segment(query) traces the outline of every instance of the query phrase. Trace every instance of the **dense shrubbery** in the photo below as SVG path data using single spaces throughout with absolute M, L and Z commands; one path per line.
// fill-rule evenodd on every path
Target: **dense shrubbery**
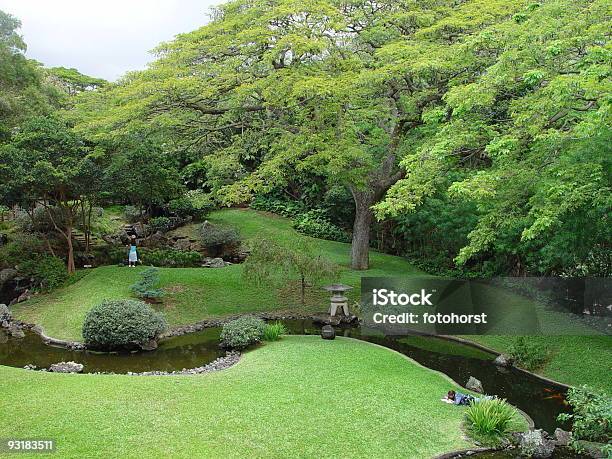
M 330 222 L 324 211 L 315 209 L 299 215 L 294 218 L 293 226 L 298 232 L 317 238 L 343 242 L 350 242 L 350 236 L 347 232 Z
M 163 267 L 196 267 L 200 265 L 202 257 L 200 253 L 195 251 L 185 251 L 173 249 L 164 249 L 142 250 L 141 248 L 141 258 L 148 264 Z
M 42 238 L 37 235 L 28 233 L 17 233 L 10 235 L 9 241 L 4 245 L 0 247 L 0 267 L 14 266 L 29 260 L 35 259 L 38 255 L 46 251 L 45 245 Z
M 249 316 L 245 316 L 230 322 L 224 325 L 221 334 L 221 342 L 223 346 L 228 348 L 243 349 L 250 345 L 261 341 L 264 335 L 266 325 L 263 320 Z
M 144 216 L 143 212 L 138 208 L 134 206 L 128 205 L 126 205 L 124 209 L 124 216 L 126 220 L 130 223 L 134 223 L 140 221 Z
M 67 280 L 68 275 L 64 261 L 57 257 L 47 255 L 43 255 L 36 258 L 19 263 L 19 272 L 27 276 L 34 278 L 36 283 L 42 290 L 47 291 L 52 290 L 62 285 Z
M 268 195 L 259 195 L 253 199 L 250 205 L 252 209 L 271 212 L 287 217 L 294 217 L 301 213 L 303 213 L 307 210 L 303 203 L 296 201 L 287 200 Z
M 510 431 L 514 416 L 516 415 L 516 410 L 504 400 L 495 398 L 484 400 L 470 404 L 466 411 L 465 416 L 466 424 L 469 432 L 477 439 L 486 443 L 497 443 L 505 435 Z
M 161 298 L 164 294 L 163 290 L 155 287 L 159 284 L 159 271 L 155 268 L 152 267 L 145 270 L 140 273 L 139 280 L 130 286 L 130 291 L 136 296 L 143 299 Z
M 156 312 L 144 302 L 124 299 L 125 300 L 107 300 L 94 307 L 87 313 L 82 332 L 85 343 L 90 347 L 102 349 L 113 349 L 129 347 L 145 344 L 151 340 L 157 338 L 166 328 L 166 322 L 162 314 Z
M 280 339 L 282 335 L 287 334 L 287 329 L 282 323 L 277 321 L 277 322 L 270 324 L 266 324 L 263 335 L 263 340 L 268 341 L 276 341 Z
M 163 216 L 158 217 L 154 217 L 149 220 L 149 225 L 153 233 L 159 231 L 164 233 L 172 229 L 173 222 L 170 218 Z
M 340 227 L 331 222 L 326 210 L 322 209 L 307 209 L 305 205 L 299 201 L 291 201 L 286 199 L 282 199 L 272 196 L 266 195 L 255 197 L 251 203 L 250 207 L 256 210 L 260 210 L 272 212 L 293 219 L 293 227 L 299 232 L 303 234 L 318 238 L 342 242 L 350 242 L 350 235 Z
M 508 354 L 515 359 L 517 365 L 527 370 L 532 371 L 539 369 L 545 364 L 549 356 L 549 350 L 540 344 L 531 342 L 523 336 L 518 336 L 508 349 Z
M 601 392 L 594 392 L 585 387 L 579 388 L 572 388 L 568 390 L 567 399 L 573 409 L 573 414 L 568 414 L 564 413 L 559 415 L 559 420 L 564 421 L 571 421 L 572 425 L 572 436 L 571 445 L 576 451 L 582 452 L 582 447 L 580 441 L 590 441 L 603 443 L 608 445 L 604 447 L 604 457 L 611 457 L 612 451 L 612 399 L 608 395 Z
M 229 227 L 210 224 L 212 223 L 204 222 L 200 229 L 200 238 L 201 244 L 211 252 L 219 252 L 223 247 L 234 246 L 238 246 L 241 241 L 239 233 L 236 229 Z M 215 255 L 215 253 L 211 253 L 211 255 Z

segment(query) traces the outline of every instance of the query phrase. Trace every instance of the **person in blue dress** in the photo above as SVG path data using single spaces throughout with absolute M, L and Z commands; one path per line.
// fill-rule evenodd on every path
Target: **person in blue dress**
M 138 256 L 136 246 L 136 236 L 132 235 L 129 247 L 128 264 L 129 267 L 135 267 L 138 260 Z

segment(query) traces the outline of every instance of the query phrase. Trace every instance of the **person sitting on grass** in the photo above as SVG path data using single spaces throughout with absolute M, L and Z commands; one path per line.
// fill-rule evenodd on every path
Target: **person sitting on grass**
M 138 258 L 136 246 L 136 236 L 132 234 L 129 248 L 128 263 L 128 267 L 135 267 L 138 260 Z
M 450 390 L 445 397 L 441 399 L 443 402 L 451 404 L 460 405 L 469 405 L 472 403 L 477 403 L 484 399 L 490 399 L 494 397 L 486 396 L 482 398 L 477 398 L 469 394 L 465 394 L 458 392 L 453 391 L 455 390 Z

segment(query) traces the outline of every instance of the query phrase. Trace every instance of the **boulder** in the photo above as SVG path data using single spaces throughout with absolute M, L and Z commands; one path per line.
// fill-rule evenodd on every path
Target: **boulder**
M 335 332 L 334 328 L 330 325 L 326 325 L 322 327 L 321 333 L 321 337 L 326 340 L 331 340 L 335 339 Z
M 496 365 L 500 367 L 507 368 L 512 367 L 514 363 L 514 358 L 508 355 L 504 354 L 501 354 L 495 358 L 494 363 Z
M 545 431 L 538 429 L 521 434 L 519 445 L 519 449 L 522 454 L 528 457 L 539 459 L 543 459 L 551 457 L 554 451 L 555 445 L 548 437 L 548 435 Z
M 9 281 L 14 279 L 17 275 L 18 273 L 16 269 L 12 268 L 7 268 L 0 270 L 0 285 L 1 285 Z
M 562 447 L 568 446 L 571 440 L 572 435 L 571 432 L 569 432 L 559 428 L 556 428 L 554 432 L 555 442 L 556 446 L 564 446 Z
M 143 351 L 151 351 L 157 349 L 158 345 L 157 341 L 154 338 L 146 343 L 141 345 L 140 346 Z
M 29 292 L 29 290 L 25 290 L 15 301 L 15 303 L 18 303 L 26 301 L 30 299 L 32 295 Z
M 48 371 L 59 373 L 81 373 L 84 367 L 83 365 L 72 361 L 67 362 L 61 362 L 51 365 Z
M 470 376 L 465 386 L 466 388 L 475 392 L 482 393 L 484 393 L 484 390 L 481 381 L 476 378 L 472 376 Z
M 21 339 L 25 337 L 25 334 L 21 327 L 17 324 L 13 322 L 12 321 L 9 325 L 7 329 L 9 334 L 14 338 Z
M 222 268 L 232 263 L 226 262 L 221 258 L 215 258 L 205 257 L 203 260 L 202 267 L 213 268 Z
M 3 304 L 0 304 L 0 323 L 10 320 L 11 316 L 10 310 L 8 309 L 7 305 Z
M 182 238 L 177 240 L 174 244 L 174 248 L 178 250 L 185 251 L 189 251 L 191 247 L 191 241 L 188 241 L 190 240 L 186 238 Z

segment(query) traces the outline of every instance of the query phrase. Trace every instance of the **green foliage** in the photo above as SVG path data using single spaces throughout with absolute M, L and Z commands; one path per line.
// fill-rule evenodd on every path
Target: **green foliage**
M 39 235 L 29 233 L 17 232 L 10 235 L 9 242 L 0 247 L 0 266 L 6 267 L 13 266 L 36 259 L 41 254 L 45 253 L 47 249 L 42 239 Z
M 339 271 L 337 266 L 319 254 L 315 253 L 313 246 L 303 238 L 297 240 L 290 246 L 280 244 L 265 238 L 256 238 L 249 243 L 251 251 L 244 265 L 243 276 L 248 280 L 257 283 L 268 282 L 272 283 L 279 282 L 286 283 L 287 279 L 296 278 L 300 281 L 301 291 L 301 303 L 305 304 L 306 287 L 309 283 L 313 284 L 325 279 L 332 279 L 338 276 Z
M 324 210 L 311 210 L 307 212 L 296 216 L 293 222 L 293 226 L 298 232 L 317 238 L 331 240 L 341 242 L 350 242 L 351 238 L 349 234 L 329 221 Z
M 558 417 L 560 421 L 571 421 L 572 425 L 572 436 L 571 447 L 579 452 L 584 452 L 580 441 L 589 441 L 603 443 L 608 446 L 608 453 L 610 452 L 609 447 L 612 437 L 612 399 L 606 394 L 602 392 L 595 392 L 584 386 L 577 388 L 569 388 L 567 395 L 567 399 L 573 409 L 573 414 L 562 413 Z
M 301 202 L 281 199 L 271 195 L 256 195 L 250 203 L 251 208 L 256 210 L 272 212 L 287 217 L 295 217 L 306 211 L 305 207 Z
M 127 205 L 124 208 L 124 217 L 128 223 L 135 223 L 142 220 L 144 216 L 143 211 L 135 206 Z
M 250 316 L 245 316 L 223 325 L 221 336 L 221 342 L 224 347 L 239 349 L 243 349 L 262 340 L 266 326 L 265 322 L 261 319 Z
M 513 343 L 509 346 L 508 351 L 509 355 L 513 357 L 517 365 L 527 370 L 532 371 L 541 369 L 550 357 L 550 353 L 548 349 L 540 344 L 532 342 L 524 337 L 520 336 L 514 339 Z
M 240 244 L 240 235 L 236 229 L 231 227 L 216 225 L 206 222 L 202 224 L 200 231 L 200 241 L 204 247 L 211 249 L 222 246 L 235 246 Z
M 277 322 L 270 324 L 266 324 L 263 334 L 263 341 L 278 341 L 282 335 L 287 334 L 287 330 L 283 323 L 277 321 Z
M 138 281 L 130 286 L 130 291 L 139 298 L 144 299 L 151 299 L 163 297 L 164 293 L 163 289 L 154 288 L 159 284 L 159 270 L 152 267 L 146 269 L 140 273 Z
M 115 349 L 145 344 L 149 341 L 158 337 L 166 328 L 166 323 L 162 314 L 156 312 L 143 301 L 127 300 L 107 300 L 93 307 L 87 314 L 83 326 L 82 335 L 86 344 L 94 348 L 107 349 Z
M 483 400 L 470 404 L 465 413 L 465 421 L 469 433 L 477 439 L 488 444 L 494 444 L 499 443 L 504 436 L 510 432 L 513 421 L 517 413 L 515 409 L 504 400 L 495 398 Z
M 195 190 L 193 190 L 184 194 L 182 197 L 171 200 L 168 204 L 168 210 L 170 213 L 182 218 L 190 216 L 196 219 L 200 220 L 206 217 L 215 207 L 215 206 L 211 199 L 205 194 Z
M 162 216 L 158 217 L 150 218 L 149 223 L 152 231 L 155 232 L 159 231 L 164 233 L 170 230 L 172 225 L 172 220 L 167 217 Z
M 57 257 L 48 255 L 42 255 L 32 259 L 19 263 L 19 272 L 29 277 L 34 278 L 37 285 L 44 291 L 50 291 L 63 285 L 69 277 L 65 267 L 64 261 Z
M 151 265 L 163 267 L 196 267 L 200 265 L 202 257 L 200 253 L 195 251 L 185 251 L 173 249 L 141 249 L 141 257 L 144 262 Z

